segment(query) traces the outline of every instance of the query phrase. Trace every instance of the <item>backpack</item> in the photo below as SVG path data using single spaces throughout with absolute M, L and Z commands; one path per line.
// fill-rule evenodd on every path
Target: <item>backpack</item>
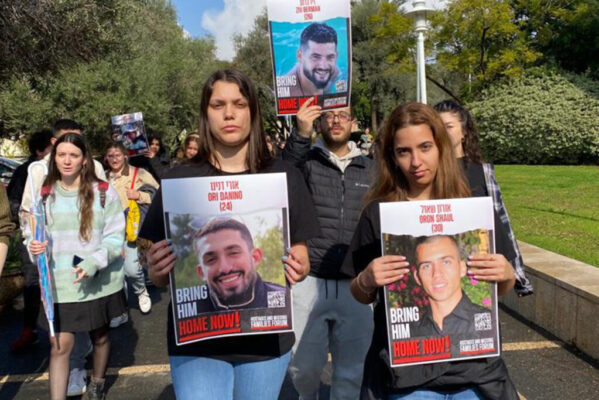
M 126 213 L 126 242 L 135 242 L 137 238 L 140 226 L 140 211 L 137 202 L 134 200 L 128 200 L 128 207 Z M 133 189 L 139 168 L 135 167 L 131 185 L 131 189 Z
M 100 203 L 102 208 L 106 207 L 105 206 L 106 198 L 106 193 L 109 186 L 108 182 L 99 179 L 98 183 L 98 187 L 100 198 Z M 52 185 L 43 185 L 40 193 L 42 200 L 44 208 L 45 210 L 46 206 L 46 202 L 48 197 L 52 192 Z

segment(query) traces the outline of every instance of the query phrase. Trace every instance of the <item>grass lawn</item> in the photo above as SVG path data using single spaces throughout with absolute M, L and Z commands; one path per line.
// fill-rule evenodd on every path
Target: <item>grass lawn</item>
M 584 262 L 599 267 L 599 166 L 543 166 L 497 165 L 496 174 L 517 239 Z

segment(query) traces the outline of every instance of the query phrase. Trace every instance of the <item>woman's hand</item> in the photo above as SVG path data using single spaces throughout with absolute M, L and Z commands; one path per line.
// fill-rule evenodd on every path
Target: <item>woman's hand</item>
M 309 272 L 310 268 L 307 246 L 303 241 L 292 246 L 282 260 L 285 267 L 285 274 L 290 284 L 293 285 L 305 279 Z
M 140 192 L 136 190 L 128 188 L 126 194 L 127 192 L 127 198 L 130 200 L 138 200 L 140 197 Z
M 359 274 L 359 275 L 363 276 L 359 282 L 361 287 L 366 290 L 373 291 L 379 287 L 393 283 L 401 279 L 405 274 L 409 273 L 409 263 L 404 256 L 398 255 L 389 255 L 376 258 L 369 263 L 366 269 Z
M 146 257 L 149 275 L 150 278 L 156 286 L 166 286 L 169 281 L 169 273 L 174 267 L 174 261 L 176 260 L 176 256 L 166 240 L 164 240 L 152 244 L 146 253 Z
M 350 291 L 356 300 L 364 304 L 370 304 L 375 300 L 377 288 L 400 280 L 405 274 L 409 273 L 409 263 L 404 256 L 398 255 L 388 255 L 373 259 L 364 270 L 359 273 L 356 277 L 352 279 L 350 286 Z
M 82 281 L 84 278 L 88 277 L 88 276 L 87 272 L 80 267 L 75 267 L 74 269 L 74 273 L 75 273 L 77 277 L 76 278 L 74 281 L 74 283 L 78 283 Z
M 515 276 L 513 267 L 502 254 L 473 254 L 469 256 L 468 267 L 468 274 L 478 280 L 498 283 L 498 294 L 503 295 L 513 287 L 515 282 Z
M 42 243 L 36 240 L 32 240 L 29 246 L 29 250 L 32 255 L 37 255 L 35 256 L 42 254 L 46 249 L 48 243 L 49 242 L 45 241 Z

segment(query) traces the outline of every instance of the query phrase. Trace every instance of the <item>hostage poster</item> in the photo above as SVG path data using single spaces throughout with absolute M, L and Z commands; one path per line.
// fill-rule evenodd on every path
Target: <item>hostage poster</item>
M 351 41 L 350 0 L 267 0 L 271 51 L 273 65 L 275 101 L 278 115 L 296 114 L 303 103 L 311 96 L 315 96 L 315 103 L 322 106 L 325 111 L 349 106 L 351 89 Z
M 170 288 L 176 343 L 180 345 L 217 337 L 292 331 L 292 307 L 290 287 L 286 281 L 282 259 L 289 244 L 287 184 L 285 173 L 275 173 L 177 179 L 163 179 L 162 189 L 166 237 L 170 242 L 177 256 L 174 267 L 170 274 Z
M 127 150 L 128 156 L 135 156 L 146 153 L 149 148 L 143 120 L 143 116 L 141 112 L 134 113 L 126 114 L 111 117 L 111 139 L 116 142 L 121 142 Z
M 410 264 L 410 271 L 399 281 L 384 288 L 389 352 L 391 367 L 494 356 L 499 355 L 500 344 L 499 339 L 496 283 L 478 281 L 468 271 L 466 263 L 469 255 L 476 253 L 494 253 L 494 217 L 491 197 L 478 198 L 380 203 L 382 254 L 387 255 L 404 255 Z

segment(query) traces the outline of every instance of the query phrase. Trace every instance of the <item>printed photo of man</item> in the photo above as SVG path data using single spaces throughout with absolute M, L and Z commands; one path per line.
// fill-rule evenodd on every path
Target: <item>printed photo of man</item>
M 290 97 L 320 95 L 330 93 L 341 92 L 347 90 L 347 85 L 337 65 L 338 55 L 337 46 L 338 40 L 336 31 L 329 25 L 322 23 L 312 23 L 303 30 L 300 39 L 300 43 L 297 53 L 297 62 L 291 71 L 287 73 L 285 82 L 289 84 Z
M 234 219 L 213 219 L 204 225 L 195 235 L 193 243 L 194 250 L 198 258 L 197 274 L 207 283 L 209 295 L 206 304 L 201 305 L 201 312 L 207 312 L 230 309 L 240 309 L 265 308 L 269 307 L 269 298 L 277 300 L 273 302 L 281 306 L 279 300 L 283 301 L 286 289 L 282 286 L 272 283 L 263 281 L 257 271 L 262 259 L 262 250 L 254 247 L 252 236 L 246 225 Z
M 428 296 L 430 304 L 426 309 L 412 336 L 434 336 L 452 334 L 470 334 L 474 339 L 477 335 L 475 328 L 475 315 L 486 313 L 490 319 L 490 310 L 473 303 L 461 289 L 461 279 L 466 275 L 467 269 L 465 261 L 461 259 L 458 244 L 453 236 L 447 235 L 439 235 L 420 238 L 416 243 L 415 252 L 417 269 L 414 277 L 417 283 L 421 286 Z M 454 352 L 454 344 L 452 340 L 452 352 Z

